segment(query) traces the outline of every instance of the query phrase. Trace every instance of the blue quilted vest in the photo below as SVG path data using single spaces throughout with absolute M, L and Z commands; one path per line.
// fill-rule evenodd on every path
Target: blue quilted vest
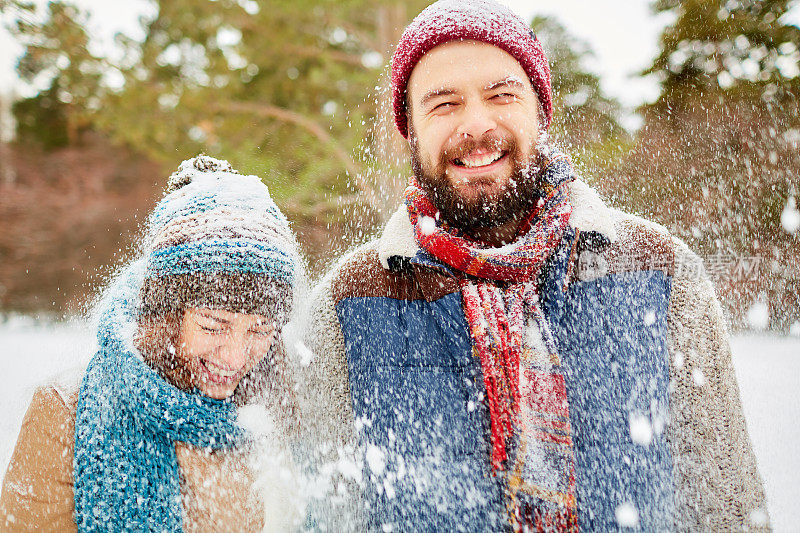
M 339 297 L 336 308 L 345 341 L 352 403 L 359 441 L 364 451 L 364 506 L 369 531 L 501 531 L 510 528 L 506 507 L 507 485 L 504 473 L 492 474 L 489 457 L 489 417 L 483 401 L 484 388 L 480 362 L 473 352 L 459 290 L 454 290 L 433 299 L 411 295 L 399 298 L 389 293 Z M 618 531 L 621 523 L 643 531 L 660 531 L 672 528 L 674 504 L 672 461 L 666 438 L 669 390 L 667 319 L 671 277 L 662 270 L 636 270 L 602 276 L 595 280 L 566 282 L 578 234 L 570 229 L 542 275 L 542 306 L 556 339 L 565 374 L 574 439 L 579 526 L 582 531 Z M 412 286 L 428 273 L 452 275 L 445 267 L 419 252 L 415 257 L 394 264 L 398 276 Z M 653 422 L 650 440 L 633 439 L 631 428 L 642 416 Z M 379 266 L 363 276 L 383 275 Z

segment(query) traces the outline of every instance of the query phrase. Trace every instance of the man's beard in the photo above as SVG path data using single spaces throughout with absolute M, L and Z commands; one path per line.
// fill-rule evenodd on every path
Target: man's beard
M 427 169 L 423 166 L 416 141 L 412 134 L 411 157 L 412 170 L 418 182 L 445 222 L 468 233 L 473 230 L 497 227 L 515 220 L 520 220 L 532 210 L 539 197 L 540 157 L 536 146 L 530 146 L 530 157 L 524 161 L 519 152 L 519 147 L 514 139 L 504 139 L 486 135 L 477 140 L 469 138 L 458 145 L 441 153 L 434 169 Z M 489 193 L 479 189 L 477 197 L 468 199 L 462 197 L 446 176 L 447 164 L 454 159 L 463 157 L 478 148 L 505 151 L 512 165 L 510 178 L 500 191 Z

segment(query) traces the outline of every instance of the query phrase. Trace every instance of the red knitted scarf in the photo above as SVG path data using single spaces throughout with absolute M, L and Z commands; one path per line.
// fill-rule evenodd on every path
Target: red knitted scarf
M 530 318 L 542 337 L 546 359 L 558 361 L 555 343 L 538 302 L 538 278 L 544 265 L 561 240 L 572 210 L 566 189 L 573 176 L 571 165 L 564 154 L 557 153 L 543 168 L 541 198 L 519 227 L 517 241 L 503 248 L 489 248 L 468 238 L 439 220 L 438 211 L 413 178 L 405 192 L 406 204 L 417 242 L 422 249 L 459 272 L 463 304 L 474 347 L 481 362 L 491 427 L 491 460 L 493 471 L 506 469 L 508 446 L 516 428 L 522 421 L 527 433 L 525 439 L 538 441 L 547 447 L 560 447 L 556 452 L 568 460 L 555 461 L 559 486 L 522 480 L 525 476 L 524 457 L 517 460 L 510 474 L 510 484 L 533 486 L 535 495 L 533 507 L 523 502 L 518 490 L 513 497 L 517 502 L 511 518 L 516 529 L 529 526 L 539 530 L 576 530 L 574 467 L 566 390 L 560 363 L 542 365 L 521 359 L 526 349 L 523 339 L 526 317 Z M 520 442 L 520 454 L 535 442 Z M 525 421 L 519 420 L 524 408 Z M 521 370 L 524 386 L 521 392 Z

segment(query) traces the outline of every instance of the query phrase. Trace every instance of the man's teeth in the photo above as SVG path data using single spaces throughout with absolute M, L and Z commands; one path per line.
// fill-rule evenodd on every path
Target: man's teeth
M 467 168 L 474 168 L 488 165 L 498 160 L 503 156 L 503 152 L 493 152 L 477 155 L 470 155 L 460 159 L 454 160 Z
M 226 379 L 232 377 L 236 374 L 235 370 L 226 369 L 215 364 L 210 361 L 206 360 L 205 365 L 208 370 L 215 375 L 221 378 L 225 378 Z

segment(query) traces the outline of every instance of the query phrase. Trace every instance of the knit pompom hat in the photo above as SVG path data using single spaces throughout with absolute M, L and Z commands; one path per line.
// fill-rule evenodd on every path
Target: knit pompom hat
M 182 163 L 177 171 L 170 177 L 164 198 L 159 202 L 149 218 L 145 249 L 147 264 L 141 295 L 141 314 L 149 315 L 181 310 L 191 307 L 207 307 L 269 316 L 281 324 L 287 318 L 299 263 L 299 249 L 286 219 L 271 198 L 268 189 L 258 177 L 240 175 L 227 162 L 204 156 L 199 156 Z
M 406 94 L 408 81 L 414 68 L 423 55 L 438 45 L 453 40 L 472 40 L 484 42 L 499 47 L 514 57 L 528 74 L 545 113 L 546 123 L 541 126 L 547 129 L 552 119 L 552 96 L 550 68 L 541 44 L 532 30 L 516 15 L 506 7 L 491 0 L 439 0 L 422 11 L 406 28 L 393 55 L 391 63 L 391 85 L 393 96 L 393 109 L 396 126 L 402 135 L 408 139 L 408 128 L 406 112 Z

